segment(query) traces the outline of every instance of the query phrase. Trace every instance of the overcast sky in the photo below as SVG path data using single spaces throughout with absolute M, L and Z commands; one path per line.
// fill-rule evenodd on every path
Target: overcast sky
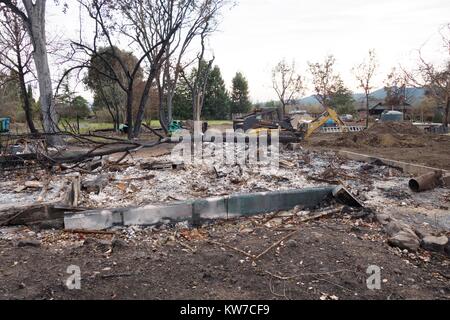
M 219 30 L 210 40 L 209 44 L 228 86 L 237 71 L 243 72 L 249 82 L 251 99 L 255 102 L 276 99 L 271 84 L 271 70 L 276 63 L 283 58 L 290 60 L 295 59 L 299 71 L 307 76 L 307 61 L 322 61 L 327 54 L 334 54 L 337 60 L 337 70 L 342 76 L 348 87 L 358 92 L 350 69 L 363 60 L 369 49 L 374 48 L 379 56 L 380 67 L 377 83 L 379 87 L 383 87 L 383 81 L 390 69 L 400 63 L 408 64 L 415 50 L 427 43 L 430 55 L 438 59 L 437 47 L 438 31 L 443 24 L 450 22 L 450 0 L 444 0 L 264 0 L 238 0 L 236 6 L 224 12 Z M 54 33 L 62 32 L 67 33 L 78 28 L 79 22 L 75 11 L 70 11 L 68 15 L 57 14 L 51 9 L 49 13 L 50 31 Z

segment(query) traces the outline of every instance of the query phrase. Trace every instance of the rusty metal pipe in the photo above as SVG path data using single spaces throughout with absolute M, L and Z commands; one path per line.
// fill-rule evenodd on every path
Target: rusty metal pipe
M 409 186 L 412 191 L 417 192 L 421 192 L 429 190 L 431 190 L 437 187 L 441 184 L 442 172 L 431 172 L 424 175 L 414 179 L 409 180 Z

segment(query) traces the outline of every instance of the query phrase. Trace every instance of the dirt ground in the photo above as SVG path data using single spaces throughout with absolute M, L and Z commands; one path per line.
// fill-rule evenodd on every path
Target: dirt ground
M 267 224 L 273 216 L 220 223 L 198 230 L 136 231 L 134 240 L 126 243 L 119 240 L 122 236 L 118 234 L 110 246 L 111 235 L 99 236 L 103 241 L 89 239 L 82 244 L 87 236 L 70 234 L 54 235 L 45 240 L 41 248 L 28 247 L 18 248 L 11 242 L 0 241 L 0 299 L 243 299 L 309 299 L 313 300 L 356 299 L 450 299 L 449 260 L 442 256 L 424 253 L 408 254 L 388 246 L 381 235 L 377 224 L 349 219 L 341 216 L 300 224 L 297 218 L 286 217 L 284 221 L 289 221 L 289 227 L 282 223 L 277 229 Z M 366 280 L 369 276 L 366 272 L 371 264 L 381 267 L 382 290 L 367 290 Z M 68 290 L 64 283 L 69 276 L 66 272 L 69 265 L 78 265 L 81 269 L 81 290 Z M 295 229 L 299 229 L 290 239 L 283 242 L 254 262 L 244 253 L 261 253 Z M 64 237 L 73 244 L 59 243 Z
M 450 135 L 441 135 L 427 134 L 409 124 L 402 125 L 398 124 L 392 125 L 383 125 L 376 125 L 364 132 L 351 134 L 315 134 L 304 144 L 311 148 L 317 150 L 346 150 L 384 158 L 429 166 L 441 169 L 450 170 Z
M 364 201 L 370 209 L 368 215 L 358 216 L 344 208 L 331 216 L 304 222 L 305 218 L 329 208 L 306 212 L 298 209 L 250 218 L 214 222 L 199 229 L 190 229 L 187 224 L 165 225 L 146 228 L 135 227 L 115 228 L 104 234 L 71 233 L 60 230 L 35 230 L 21 226 L 0 228 L 0 299 L 251 299 L 357 300 L 362 299 L 450 299 L 450 260 L 447 256 L 422 250 L 412 253 L 392 247 L 373 213 L 388 213 L 416 228 L 423 228 L 434 234 L 450 235 L 450 192 L 442 188 L 416 195 L 406 187 L 409 177 L 397 170 L 339 159 L 332 150 L 344 149 L 437 167 L 450 169 L 450 137 L 425 135 L 419 132 L 400 133 L 389 132 L 384 139 L 376 139 L 374 131 L 358 135 L 316 135 L 298 152 L 283 150 L 284 167 L 276 177 L 251 172 L 239 173 L 229 172 L 227 177 L 218 179 L 214 171 L 206 168 L 191 168 L 181 172 L 155 172 L 152 180 L 139 182 L 135 191 L 124 194 L 114 183 L 107 187 L 99 201 L 94 194 L 90 198 L 93 206 L 113 205 L 117 196 L 124 205 L 135 203 L 138 195 L 147 201 L 171 201 L 184 198 L 214 196 L 240 191 L 276 190 L 321 185 L 316 179 L 341 181 Z M 166 157 L 173 146 L 163 145 L 133 154 L 133 160 Z M 71 276 L 67 272 L 68 266 L 79 266 L 81 273 L 81 290 L 69 290 L 64 282 Z M 381 267 L 381 290 L 369 290 L 366 283 L 370 266 Z M 15 195 L 14 202 L 26 195 L 11 191 L 15 186 L 0 182 L 5 198 Z M 144 173 L 131 168 L 117 173 L 117 177 L 138 177 Z M 40 191 L 28 191 L 31 202 Z M 168 200 L 161 196 L 161 187 L 170 196 Z

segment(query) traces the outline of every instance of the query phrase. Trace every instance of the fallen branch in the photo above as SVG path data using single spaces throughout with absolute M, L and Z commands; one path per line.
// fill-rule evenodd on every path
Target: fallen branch
M 178 244 L 192 252 L 194 254 L 198 251 L 194 248 L 193 248 L 185 243 L 179 240 L 176 240 L 176 244 L 177 242 Z
M 258 260 L 273 249 L 300 231 L 300 227 L 299 227 L 273 244 L 261 253 L 258 255 L 253 255 L 246 252 L 238 248 L 222 243 L 212 240 L 208 240 L 209 243 L 228 248 L 235 251 L 240 253 L 250 258 L 255 261 Z M 321 218 L 327 216 L 337 214 L 342 212 L 342 208 L 338 208 L 340 209 L 329 210 L 301 220 L 300 219 L 299 223 L 303 223 Z
M 291 280 L 302 277 L 314 277 L 326 275 L 331 275 L 335 274 L 349 272 L 349 273 L 353 273 L 355 272 L 347 269 L 341 269 L 343 270 L 338 270 L 329 272 L 311 273 L 304 273 L 292 276 L 287 277 L 285 276 L 279 276 L 268 271 L 263 271 L 267 274 L 277 279 L 285 281 Z
M 83 234 L 92 234 L 109 235 L 117 235 L 117 233 L 112 231 L 99 231 L 83 230 L 79 230 L 76 229 L 72 230 L 64 230 L 65 233 Z
M 238 252 L 252 259 L 255 259 L 255 256 L 244 251 L 235 247 L 231 246 L 227 244 L 222 243 L 212 240 L 208 240 L 208 243 L 214 244 L 219 246 L 221 247 L 225 247 Z
M 130 277 L 136 275 L 133 273 L 123 273 L 119 274 L 115 274 L 103 275 L 101 277 L 104 279 L 112 278 L 125 277 Z
M 151 128 L 152 127 L 144 123 L 142 123 L 142 126 L 146 128 L 156 135 L 161 139 L 164 139 L 165 137 L 157 132 L 155 129 Z

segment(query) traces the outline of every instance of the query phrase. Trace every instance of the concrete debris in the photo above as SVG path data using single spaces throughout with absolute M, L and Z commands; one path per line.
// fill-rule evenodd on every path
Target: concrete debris
M 250 216 L 260 214 L 293 209 L 300 205 L 304 208 L 313 208 L 320 205 L 332 195 L 333 187 L 323 187 L 298 190 L 293 190 L 247 194 L 236 194 L 228 196 L 187 201 L 163 205 L 151 205 L 135 208 L 124 208 L 88 211 L 81 213 L 66 213 L 64 220 L 66 229 L 102 230 L 117 226 L 131 226 L 135 225 L 148 226 L 163 223 L 175 223 L 189 220 L 194 225 L 198 225 L 207 220 L 216 219 L 225 219 L 242 216 Z
M 413 233 L 408 232 L 404 231 L 400 231 L 395 235 L 388 240 L 388 243 L 392 246 L 407 250 L 411 252 L 416 252 L 420 247 L 420 242 L 418 237 Z
M 422 239 L 421 244 L 422 248 L 428 251 L 436 252 L 441 253 L 445 253 L 445 249 L 449 242 L 449 239 L 445 236 L 436 237 L 434 236 L 427 236 Z
M 110 180 L 110 176 L 108 175 L 99 175 L 99 176 L 92 180 L 87 180 L 82 182 L 81 188 L 88 193 L 93 193 L 98 194 L 106 187 Z
M 414 231 L 419 238 L 422 239 L 426 237 L 431 235 L 430 232 L 427 231 L 422 228 L 417 227 L 413 229 L 415 230 Z
M 398 233 L 402 231 L 408 233 L 415 235 L 416 235 L 415 232 L 411 229 L 409 225 L 403 222 L 397 220 L 393 220 L 384 226 L 384 231 L 388 236 L 392 237 Z
M 25 182 L 24 186 L 27 188 L 37 188 L 35 189 L 43 188 L 44 186 L 44 184 L 42 182 L 38 181 L 28 181 L 26 182 Z
M 181 170 L 185 168 L 185 167 L 184 163 L 180 162 L 153 162 L 149 163 L 144 163 L 140 164 L 140 168 L 143 170 Z
M 387 214 L 380 213 L 376 215 L 377 220 L 380 224 L 384 226 L 388 224 L 392 221 L 392 217 L 388 214 Z

